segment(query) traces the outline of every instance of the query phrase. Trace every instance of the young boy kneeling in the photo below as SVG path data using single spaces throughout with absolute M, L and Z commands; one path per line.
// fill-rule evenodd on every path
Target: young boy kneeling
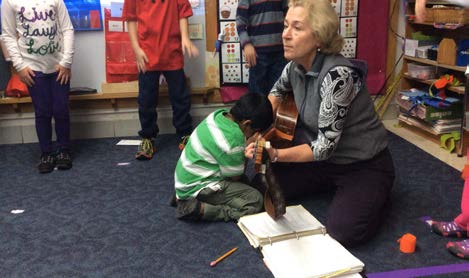
M 238 220 L 241 216 L 261 211 L 263 204 L 263 197 L 258 190 L 240 181 L 244 171 L 245 160 L 244 151 L 247 138 L 251 137 L 256 132 L 262 132 L 271 126 L 273 119 L 272 105 L 266 96 L 259 94 L 246 94 L 238 100 L 229 112 L 225 109 L 215 111 L 199 124 L 192 134 L 180 157 L 175 170 L 175 185 L 177 204 L 176 215 L 178 219 L 194 220 L 221 221 Z

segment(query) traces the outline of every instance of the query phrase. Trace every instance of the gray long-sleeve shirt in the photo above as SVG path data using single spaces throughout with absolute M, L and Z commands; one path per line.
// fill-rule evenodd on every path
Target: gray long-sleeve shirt
M 361 70 L 350 63 L 347 59 L 340 55 L 325 56 L 319 52 L 313 63 L 311 70 L 307 71 L 300 65 L 290 62 L 285 68 L 280 78 L 271 90 L 271 94 L 281 98 L 289 92 L 293 92 L 299 115 L 299 128 L 303 130 L 305 137 L 302 142 L 309 143 L 312 149 L 315 161 L 326 160 L 331 163 L 344 164 L 366 160 L 372 158 L 387 147 L 387 137 L 385 129 L 375 112 L 371 99 L 364 83 L 365 75 Z

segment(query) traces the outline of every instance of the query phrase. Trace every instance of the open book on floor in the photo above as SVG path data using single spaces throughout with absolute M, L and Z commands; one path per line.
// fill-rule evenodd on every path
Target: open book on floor
M 241 217 L 238 222 L 238 226 L 246 236 L 253 247 L 259 249 L 264 257 L 264 261 L 275 277 L 328 277 L 358 273 L 364 269 L 364 263 L 354 256 L 338 242 L 326 233 L 325 227 L 301 205 L 287 207 L 285 216 L 275 221 L 265 212 Z

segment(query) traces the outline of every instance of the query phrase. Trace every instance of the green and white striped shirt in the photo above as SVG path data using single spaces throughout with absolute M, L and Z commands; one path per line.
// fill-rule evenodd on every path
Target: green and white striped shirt
M 245 137 L 238 125 L 238 124 L 223 115 L 228 111 L 224 109 L 219 109 L 211 114 L 199 124 L 192 134 L 180 157 L 175 169 L 175 188 L 178 199 L 187 199 L 196 196 L 204 188 L 209 187 L 216 191 L 220 189 L 219 182 L 227 178 L 242 175 L 244 170 L 244 157 Z

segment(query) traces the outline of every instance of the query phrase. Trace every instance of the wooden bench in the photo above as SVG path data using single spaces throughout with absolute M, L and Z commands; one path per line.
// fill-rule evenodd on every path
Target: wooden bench
M 136 103 L 138 95 L 138 91 L 132 89 L 129 91 L 101 92 L 88 94 L 74 95 L 70 95 L 70 103 L 71 109 L 90 109 L 109 108 L 109 106 L 115 109 L 122 107 L 137 107 Z M 6 97 L 4 98 L 0 98 L 0 113 L 9 113 L 32 112 L 32 102 L 31 97 L 14 98 L 10 97 Z M 193 104 L 200 103 L 206 104 L 211 103 L 222 103 L 218 88 L 202 87 L 204 88 L 191 88 L 191 99 Z M 160 86 L 160 96 L 159 105 L 169 105 L 168 93 L 167 86 Z

